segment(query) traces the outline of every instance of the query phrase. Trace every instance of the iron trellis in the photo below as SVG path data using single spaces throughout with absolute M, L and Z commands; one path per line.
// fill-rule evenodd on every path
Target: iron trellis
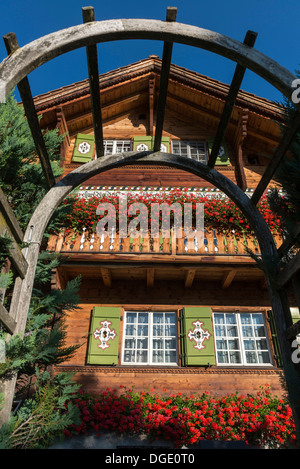
M 290 239 L 281 250 L 277 251 L 272 235 L 256 205 L 267 187 L 300 127 L 300 104 L 290 127 L 286 129 L 281 142 L 253 194 L 252 199 L 248 198 L 241 188 L 213 168 L 219 146 L 226 129 L 245 72 L 247 68 L 269 82 L 290 100 L 294 90 L 292 84 L 296 77 L 290 72 L 268 57 L 253 48 L 257 34 L 248 30 L 243 43 L 212 31 L 176 22 L 177 8 L 167 8 L 166 21 L 138 19 L 121 19 L 97 22 L 95 18 L 93 7 L 84 7 L 83 11 L 83 24 L 46 35 L 20 48 L 14 33 L 7 34 L 4 39 L 9 56 L 0 64 L 0 102 L 4 104 L 6 96 L 14 87 L 18 86 L 39 157 L 50 189 L 35 211 L 27 227 L 24 237 L 19 233 L 19 238 L 28 244 L 20 258 L 25 268 L 16 280 L 10 310 L 2 315 L 0 309 L 0 318 L 11 334 L 24 334 L 38 256 L 43 234 L 51 215 L 70 191 L 92 176 L 116 167 L 133 164 L 163 164 L 176 167 L 195 174 L 209 181 L 229 196 L 242 210 L 255 232 L 260 246 L 270 301 L 274 314 L 283 356 L 285 376 L 299 440 L 300 402 L 299 388 L 300 382 L 297 370 L 291 360 L 291 346 L 286 338 L 293 329 L 285 285 L 300 269 L 300 265 L 286 267 L 288 276 L 283 279 L 279 266 L 282 255 L 294 242 Z M 96 44 L 124 39 L 147 39 L 164 41 L 154 152 L 132 152 L 107 157 L 103 155 L 103 138 L 101 114 L 101 105 L 98 79 L 98 61 Z M 159 152 L 163 127 L 173 43 L 180 43 L 207 50 L 235 61 L 237 65 L 215 139 L 211 158 L 206 165 L 174 155 Z M 98 159 L 85 164 L 55 183 L 33 102 L 27 75 L 51 59 L 80 47 L 86 47 L 95 137 Z M 2 384 L 7 404 L 0 414 L 0 423 L 7 421 L 10 414 L 15 384 L 14 380 Z M 1 210 L 9 221 L 13 219 L 4 195 L 1 194 Z M 20 230 L 16 228 L 12 236 Z

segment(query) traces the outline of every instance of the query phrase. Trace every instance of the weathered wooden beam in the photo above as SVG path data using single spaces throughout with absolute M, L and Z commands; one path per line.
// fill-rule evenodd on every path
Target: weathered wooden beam
M 154 284 L 155 273 L 155 269 L 153 268 L 148 268 L 147 271 L 147 288 L 153 288 Z
M 260 199 L 274 175 L 290 146 L 297 134 L 300 129 L 300 111 L 297 111 L 295 114 L 291 124 L 287 127 L 282 138 L 281 142 L 277 148 L 269 164 L 262 177 L 253 194 L 251 198 L 252 202 L 256 205 Z
M 155 89 L 155 76 L 150 76 L 149 79 L 149 87 L 148 85 L 149 93 L 149 135 L 152 136 L 154 135 L 154 109 Z
M 99 80 L 99 72 L 98 63 L 97 44 L 86 46 L 86 50 L 88 69 L 89 79 L 91 98 L 91 102 L 93 118 L 93 123 L 97 156 L 100 157 L 104 155 L 103 130 L 101 103 Z M 82 10 L 83 18 L 83 22 L 86 23 L 94 22 L 95 20 L 94 7 L 83 7 Z
M 243 110 L 240 116 L 238 124 L 235 132 L 233 141 L 235 157 L 235 172 L 236 176 L 237 184 L 244 192 L 247 187 L 247 182 L 244 169 L 243 160 L 243 152 L 242 148 L 243 142 L 247 135 L 247 131 L 248 111 Z
M 15 332 L 17 324 L 16 322 L 8 312 L 1 302 L 0 303 L 0 321 L 8 331 L 9 333 L 13 335 Z
M 166 42 L 165 40 L 163 50 L 159 92 L 157 107 L 156 118 L 156 123 L 154 145 L 154 151 L 160 151 L 164 120 L 168 88 L 169 77 L 171 61 L 173 46 L 173 42 Z M 168 7 L 167 9 L 166 22 L 176 22 L 177 11 L 177 7 Z
M 231 84 L 224 106 L 223 111 L 216 134 L 213 144 L 208 163 L 209 167 L 213 168 L 216 162 L 226 131 L 236 100 L 246 69 L 246 67 L 242 66 L 239 63 L 236 67 L 234 75 Z M 254 46 L 257 37 L 257 33 L 251 31 L 247 31 L 244 41 L 244 44 L 250 48 Z
M 40 160 L 45 177 L 49 188 L 55 185 L 55 180 L 47 150 L 35 108 L 28 79 L 26 76 L 18 84 L 18 89 L 23 103 L 24 109 L 28 122 L 35 145 L 38 156 Z M 12 54 L 17 51 L 19 47 L 15 33 L 9 33 L 3 37 L 8 54 Z
M 294 324 L 286 329 L 285 334 L 287 340 L 290 340 L 296 337 L 296 335 L 300 334 L 300 320 Z
M 103 282 L 106 287 L 111 288 L 112 284 L 112 281 L 111 274 L 110 270 L 107 268 L 102 267 L 100 270 L 102 277 Z
M 237 272 L 237 270 L 236 269 L 232 269 L 228 271 L 224 274 L 224 276 L 222 280 L 222 289 L 226 289 L 229 288 Z
M 4 215 L 0 212 L 0 236 L 7 236 L 11 240 L 11 244 L 9 250 L 9 257 L 12 263 L 16 269 L 21 278 L 24 278 L 28 267 L 27 262 L 23 255 L 19 246 L 14 237 L 9 225 L 8 224 Z
M 185 281 L 185 288 L 191 288 L 195 277 L 196 269 L 190 269 L 186 272 Z
M 7 199 L 4 193 L 0 187 L 0 211 L 3 215 L 10 230 L 16 242 L 21 243 L 23 240 L 24 235 L 21 229 L 18 221 L 15 216 L 13 211 L 9 204 Z

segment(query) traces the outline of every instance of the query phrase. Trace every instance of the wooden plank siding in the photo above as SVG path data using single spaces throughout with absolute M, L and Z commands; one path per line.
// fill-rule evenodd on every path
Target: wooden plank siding
M 95 394 L 109 387 L 120 391 L 120 384 L 129 388 L 133 387 L 137 391 L 151 391 L 162 393 L 165 387 L 169 393 L 180 392 L 188 395 L 209 391 L 215 395 L 224 395 L 235 391 L 244 394 L 259 391 L 261 386 L 269 384 L 273 392 L 280 396 L 284 396 L 283 372 L 275 367 L 222 367 L 218 366 L 206 367 L 130 366 L 121 365 L 113 366 L 96 366 L 86 365 L 88 337 L 92 309 L 95 305 L 102 306 L 108 304 L 98 303 L 96 297 L 92 303 L 90 296 L 88 302 L 82 303 L 79 311 L 66 318 L 66 324 L 68 328 L 67 345 L 76 343 L 81 345 L 74 358 L 63 364 L 56 367 L 57 372 L 64 371 L 72 371 L 76 372 L 75 380 L 81 383 L 86 391 Z M 174 305 L 172 309 L 169 304 L 158 307 L 151 310 L 179 310 L 183 305 Z M 123 329 L 123 320 L 120 324 L 119 350 L 121 355 L 121 349 Z M 127 310 L 142 310 L 135 304 L 127 304 Z M 253 311 L 253 308 L 243 307 L 243 311 Z M 217 311 L 224 310 L 224 307 L 212 308 Z M 264 308 L 255 308 L 255 311 L 264 311 Z
M 214 311 L 262 311 L 266 314 L 270 301 L 263 273 L 245 251 L 242 239 L 235 243 L 227 236 L 225 249 L 224 237 L 217 235 L 218 247 L 216 252 L 212 233 L 208 233 L 207 247 L 194 252 L 185 252 L 183 238 L 174 243 L 167 239 L 162 244 L 156 239 L 146 242 L 123 240 L 122 250 L 117 236 L 114 240 L 113 250 L 109 248 L 109 239 L 101 246 L 100 240 L 96 235 L 91 250 L 91 241 L 88 235 L 82 244 L 79 234 L 71 243 L 72 234 L 65 236 L 64 230 L 57 236 L 51 236 L 47 250 L 63 254 L 63 264 L 56 270 L 54 287 L 64 288 L 69 280 L 81 274 L 80 309 L 66 316 L 67 336 L 65 345 L 78 344 L 82 345 L 71 360 L 57 367 L 57 371 L 67 370 L 76 372 L 75 379 L 82 383 L 87 392 L 96 393 L 109 387 L 119 389 L 120 384 L 142 391 L 152 390 L 160 393 L 164 387 L 170 392 L 201 393 L 207 390 L 217 395 L 235 392 L 246 393 L 258 391 L 266 383 L 270 384 L 273 392 L 280 396 L 285 394 L 282 371 L 275 366 L 261 367 L 185 367 L 177 366 L 123 366 L 120 361 L 116 366 L 87 365 L 88 336 L 93 306 L 120 306 L 123 312 L 127 309 L 151 311 L 165 310 L 178 312 L 183 306 L 209 306 Z M 104 140 L 127 140 L 139 136 L 155 136 L 156 124 L 156 111 L 160 81 L 161 62 L 156 55 L 105 74 L 99 77 Z M 255 189 L 280 139 L 281 109 L 273 103 L 240 90 L 225 135 L 231 164 L 215 168 L 236 184 L 238 175 L 235 166 L 237 161 L 244 176 L 245 188 Z M 170 70 L 166 108 L 162 135 L 172 140 L 206 140 L 215 137 L 229 86 L 172 64 Z M 35 98 L 36 109 L 42 116 L 41 126 L 52 128 L 56 126 L 68 134 L 64 141 L 62 156 L 63 177 L 79 166 L 72 158 L 77 133 L 94 134 L 88 80 L 84 80 Z M 136 165 L 106 171 L 86 181 L 83 187 L 114 186 L 212 188 L 211 184 L 187 172 L 158 164 L 154 166 Z M 239 142 L 239 152 L 237 160 L 235 140 L 238 126 L 244 113 L 247 115 L 245 132 Z M 249 247 L 258 254 L 254 241 L 249 239 Z M 121 320 L 119 347 L 122 341 L 123 325 Z M 267 326 L 273 356 L 270 331 Z M 282 241 L 276 238 L 277 246 Z M 277 186 L 273 180 L 270 185 Z

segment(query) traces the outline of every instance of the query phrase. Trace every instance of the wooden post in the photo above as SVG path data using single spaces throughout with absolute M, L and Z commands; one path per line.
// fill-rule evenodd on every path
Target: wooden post
M 103 131 L 102 120 L 101 103 L 99 81 L 98 56 L 97 55 L 97 45 L 88 45 L 86 49 L 88 68 L 91 97 L 93 120 L 97 157 L 102 157 L 104 154 Z M 82 9 L 83 19 L 84 23 L 94 22 L 95 20 L 94 7 L 83 7 Z
M 232 81 L 224 106 L 223 111 L 217 131 L 213 144 L 211 152 L 208 163 L 209 167 L 213 168 L 219 153 L 220 147 L 222 144 L 225 134 L 233 109 L 236 100 L 246 69 L 245 67 L 238 64 L 236 67 L 234 75 Z M 243 43 L 249 47 L 253 47 L 256 41 L 257 33 L 251 31 L 247 31 L 246 35 Z
M 26 76 L 18 84 L 18 88 L 23 104 L 25 112 L 32 135 L 36 148 L 43 170 L 49 189 L 55 184 L 55 180 L 51 166 L 47 150 L 40 126 L 39 121 L 34 104 L 28 79 Z M 10 33 L 3 37 L 8 54 L 14 53 L 19 47 L 15 33 Z
M 165 42 L 164 44 L 162 60 L 162 64 L 160 80 L 160 85 L 158 101 L 157 108 L 156 127 L 155 134 L 154 146 L 153 148 L 155 152 L 160 151 L 161 142 L 163 127 L 168 86 L 173 44 L 172 42 Z M 168 6 L 167 11 L 166 22 L 176 22 L 177 8 L 169 7 Z

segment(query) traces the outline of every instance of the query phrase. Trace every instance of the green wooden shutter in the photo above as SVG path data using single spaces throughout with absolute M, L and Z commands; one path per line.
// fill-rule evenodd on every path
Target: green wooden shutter
M 228 148 L 225 142 L 223 142 L 221 147 L 220 150 L 220 154 L 217 158 L 216 161 L 216 165 L 229 165 L 230 163 Z M 214 138 L 211 137 L 207 138 L 207 139 L 209 151 L 209 155 L 211 154 L 212 146 L 213 146 Z
M 93 155 L 94 141 L 94 135 L 84 134 L 80 134 L 80 132 L 77 136 L 75 144 L 73 153 L 72 162 L 86 163 L 87 162 L 91 160 Z
M 166 148 L 166 152 L 169 153 L 170 153 L 170 141 L 169 137 L 162 137 L 161 142 L 161 144 L 165 146 Z M 154 144 L 154 136 L 153 138 L 153 146 Z
M 141 146 L 141 151 L 143 147 L 140 145 L 144 144 L 147 148 L 146 147 L 144 151 L 151 151 L 153 150 L 155 137 L 153 136 L 135 136 L 133 140 L 133 151 L 138 151 L 139 146 Z M 170 153 L 170 141 L 169 137 L 162 137 L 161 142 L 161 144 L 165 146 L 166 148 L 166 152 Z
M 119 307 L 93 307 L 92 316 L 90 329 L 87 362 L 88 364 L 105 365 L 117 365 L 118 361 L 119 331 L 121 308 Z M 109 333 L 110 337 L 105 345 L 105 340 L 100 341 L 99 336 L 106 339 Z
M 216 365 L 213 331 L 211 308 L 207 307 L 185 307 L 180 311 L 181 333 L 182 363 L 183 366 L 201 366 Z M 206 337 L 202 342 L 203 348 L 197 348 L 197 343 L 194 339 L 195 335 L 197 335 L 197 333 Z M 200 327 L 200 332 L 198 329 Z
M 268 319 L 270 326 L 271 335 L 274 348 L 275 358 L 278 367 L 282 367 L 282 361 L 281 352 L 277 335 L 277 332 L 274 318 L 274 314 L 272 310 L 268 310 Z
M 133 138 L 133 151 L 151 151 L 152 149 L 152 141 L 153 137 L 151 136 L 137 136 Z M 144 147 L 145 145 L 145 149 Z

